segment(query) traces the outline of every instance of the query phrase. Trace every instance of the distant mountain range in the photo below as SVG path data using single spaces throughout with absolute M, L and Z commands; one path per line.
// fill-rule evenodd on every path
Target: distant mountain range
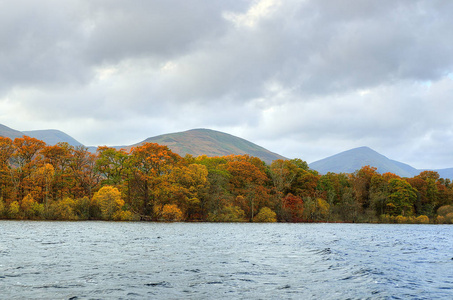
M 66 142 L 71 145 L 76 146 L 80 146 L 82 144 L 67 134 L 61 131 L 52 129 L 46 130 L 21 131 L 16 130 L 8 127 L 4 125 L 0 124 L 0 136 L 7 137 L 13 139 L 21 137 L 25 135 L 31 137 L 44 141 L 47 145 L 54 145 L 60 142 Z
M 412 177 L 417 175 L 426 169 L 416 169 L 409 165 L 390 159 L 367 147 L 360 147 L 345 151 L 337 154 L 314 162 L 309 164 L 310 168 L 317 171 L 321 174 L 325 174 L 329 172 L 340 173 L 352 173 L 364 166 L 371 166 L 376 167 L 378 172 L 381 173 L 391 172 L 402 177 Z M 442 169 L 432 170 L 439 173 L 440 177 L 453 179 L 453 168 L 448 168 L 446 169 Z
M 66 142 L 71 145 L 76 146 L 81 146 L 82 144 L 67 134 L 61 131 L 52 129 L 50 130 L 41 130 L 27 131 L 23 131 L 23 134 L 44 141 L 46 144 L 50 145 L 54 145 L 60 142 Z
M 168 146 L 174 152 L 182 156 L 189 154 L 194 156 L 205 155 L 209 156 L 240 155 L 246 154 L 257 157 L 269 164 L 274 160 L 279 159 L 288 159 L 262 147 L 241 138 L 221 132 L 207 129 L 195 129 L 187 131 L 161 135 L 149 138 L 139 143 L 127 146 L 113 146 L 118 149 L 122 148 L 128 149 L 146 142 L 155 143 Z M 76 146 L 83 145 L 76 140 L 62 131 L 56 130 L 45 130 L 25 131 L 21 132 L 0 124 L 0 136 L 4 136 L 13 139 L 25 135 L 39 139 L 50 145 L 54 145 L 60 142 L 66 142 L 71 145 Z M 96 147 L 88 147 L 90 151 L 96 151 Z
M 240 155 L 246 154 L 257 157 L 269 164 L 274 160 L 279 159 L 287 159 L 282 156 L 241 138 L 225 133 L 208 129 L 194 129 L 188 131 L 166 134 L 148 138 L 141 142 L 133 145 L 125 146 L 115 146 L 114 148 L 123 148 L 128 149 L 146 142 L 157 143 L 162 145 L 166 145 L 173 151 L 183 156 L 189 154 L 194 156 L 205 155 L 209 156 Z M 412 177 L 425 170 L 416 169 L 409 165 L 390 159 L 367 147 L 360 147 L 354 149 L 348 150 L 315 162 L 309 164 L 310 168 L 317 171 L 321 174 L 326 174 L 327 172 L 342 173 L 352 173 L 364 166 L 369 165 L 377 168 L 378 173 L 390 172 L 403 177 Z M 8 137 L 12 139 L 26 135 L 42 140 L 50 145 L 54 145 L 59 142 L 66 142 L 74 146 L 80 146 L 82 144 L 62 131 L 53 130 L 18 131 L 1 124 L 0 125 L 0 136 Z M 453 168 L 433 170 L 438 172 L 440 177 L 453 179 Z M 96 147 L 89 147 L 90 151 L 96 151 Z

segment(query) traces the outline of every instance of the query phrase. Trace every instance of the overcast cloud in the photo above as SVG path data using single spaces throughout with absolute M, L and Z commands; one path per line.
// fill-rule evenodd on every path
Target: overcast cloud
M 453 2 L 429 0 L 386 1 L 270 0 L 253 1 L 239 0 L 202 1 L 164 0 L 159 1 L 81 0 L 68 1 L 2 0 L 0 4 L 0 123 L 18 130 L 57 129 L 64 131 L 86 145 L 122 145 L 135 143 L 155 135 L 197 128 L 210 128 L 242 137 L 289 158 L 299 158 L 311 162 L 358 146 L 368 146 L 392 159 L 398 160 L 418 168 L 445 168 L 453 165 Z

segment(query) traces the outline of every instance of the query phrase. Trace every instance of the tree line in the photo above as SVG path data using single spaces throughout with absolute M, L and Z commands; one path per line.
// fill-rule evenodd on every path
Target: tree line
M 448 179 L 440 178 L 437 172 L 425 171 L 411 178 L 403 178 L 391 173 L 380 174 L 375 167 L 365 166 L 351 174 L 341 173 L 329 173 L 322 175 L 308 167 L 307 163 L 301 159 L 277 160 L 268 165 L 258 158 L 246 155 L 232 155 L 219 157 L 189 156 L 182 157 L 171 151 L 168 147 L 152 143 L 146 143 L 128 150 L 100 146 L 94 154 L 82 146 L 75 147 L 65 143 L 50 146 L 37 139 L 24 136 L 14 140 L 0 136 L 0 218 L 10 219 L 63 220 L 138 220 L 163 221 L 255 222 L 373 222 L 396 223 L 453 223 L 453 183 Z

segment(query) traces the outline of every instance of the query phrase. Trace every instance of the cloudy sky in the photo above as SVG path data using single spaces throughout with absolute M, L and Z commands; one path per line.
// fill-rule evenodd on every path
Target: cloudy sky
M 368 146 L 390 158 L 407 163 L 417 168 L 453 168 L 453 1 L 417 0 L 398 1 L 326 0 L 144 0 L 140 1 L 104 0 L 39 0 L 0 0 L 0 124 L 19 130 L 60 129 L 86 145 L 120 145 L 136 143 L 152 136 L 196 128 L 210 128 L 242 137 L 284 156 L 312 162 L 355 147 Z

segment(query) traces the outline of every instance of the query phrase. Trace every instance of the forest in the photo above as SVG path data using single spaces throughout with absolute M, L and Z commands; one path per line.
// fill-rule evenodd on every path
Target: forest
M 212 222 L 339 222 L 362 223 L 424 223 L 453 224 L 453 183 L 448 179 L 439 178 L 439 174 L 433 171 L 425 171 L 411 178 L 403 178 L 391 173 L 379 174 L 375 167 L 365 166 L 351 174 L 333 173 L 322 175 L 308 167 L 307 163 L 301 159 L 277 160 L 268 165 L 258 158 L 246 155 L 182 157 L 160 144 L 146 143 L 129 150 L 101 147 L 93 154 L 84 146 L 74 147 L 66 143 L 50 146 L 37 139 L 25 136 L 14 139 L 0 137 L 0 219 L 52 220 L 185 221 Z

